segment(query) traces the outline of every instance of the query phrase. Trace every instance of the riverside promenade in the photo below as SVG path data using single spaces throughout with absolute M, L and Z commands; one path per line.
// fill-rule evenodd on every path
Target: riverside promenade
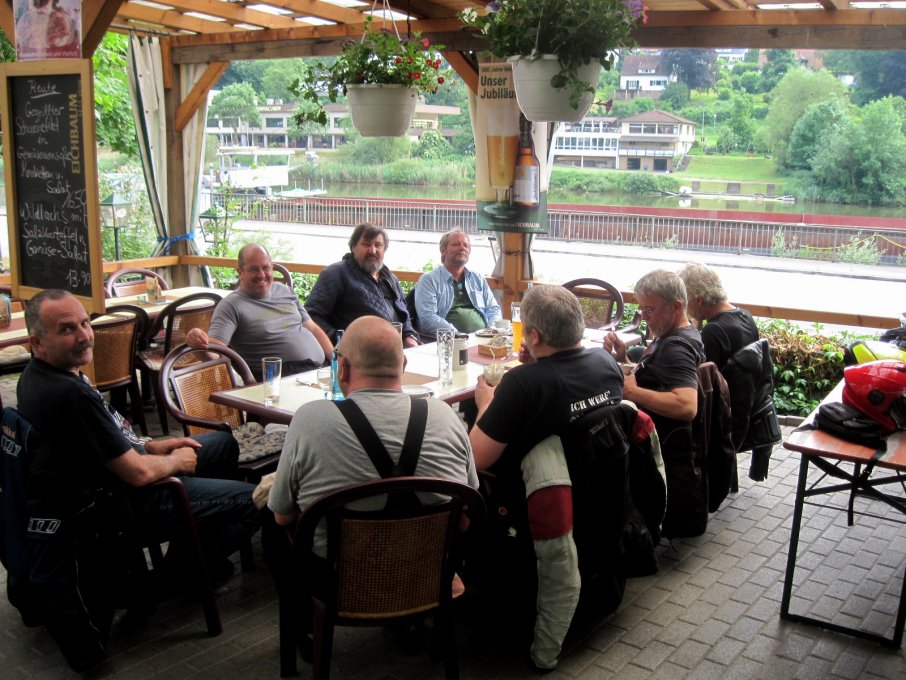
M 748 254 L 741 255 L 654 247 L 621 246 L 578 241 L 566 241 L 536 237 L 532 244 L 535 279 L 558 284 L 575 278 L 590 277 L 603 279 L 628 292 L 643 273 L 657 268 L 678 269 L 691 260 L 713 267 L 721 277 L 730 300 L 742 304 L 895 317 L 906 310 L 906 266 L 855 264 L 763 256 Z M 328 265 L 338 260 L 349 249 L 347 243 L 352 227 L 241 220 L 236 229 L 266 235 L 273 250 L 286 254 L 284 259 L 311 264 Z M 419 271 L 429 262 L 439 266 L 438 244 L 441 233 L 389 229 L 390 243 L 384 262 L 392 269 Z M 486 275 L 492 273 L 494 260 L 487 234 L 472 235 L 471 269 Z

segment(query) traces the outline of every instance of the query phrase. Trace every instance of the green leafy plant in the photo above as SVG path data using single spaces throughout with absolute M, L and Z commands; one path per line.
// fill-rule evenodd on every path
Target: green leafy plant
M 646 22 L 646 7 L 641 0 L 498 0 L 487 4 L 487 14 L 480 15 L 473 7 L 460 12 L 460 18 L 466 26 L 478 29 L 491 44 L 490 53 L 501 58 L 520 56 L 536 59 L 545 54 L 555 55 L 558 59 L 561 69 L 551 80 L 551 87 L 569 90 L 571 107 L 576 108 L 583 93 L 594 92 L 594 84 L 590 85 L 578 79 L 577 68 L 596 60 L 609 71 L 615 62 L 615 48 L 636 45 L 630 34 L 640 20 Z
M 308 123 L 327 124 L 328 120 L 322 97 L 334 103 L 341 94 L 346 95 L 346 85 L 356 84 L 400 85 L 415 89 L 422 94 L 434 93 L 446 78 L 446 72 L 441 69 L 441 57 L 438 50 L 443 49 L 443 45 L 431 45 L 428 39 L 421 39 L 420 34 L 414 33 L 411 40 L 404 40 L 394 31 L 372 29 L 372 16 L 365 19 L 365 30 L 361 39 L 347 43 L 341 54 L 333 63 L 319 62 L 310 65 L 308 73 L 304 78 L 296 78 L 287 89 L 305 102 L 312 102 L 315 106 L 300 108 L 292 119 L 299 128 Z
M 808 331 L 788 321 L 769 320 L 758 322 L 760 334 L 769 341 L 774 368 L 774 403 L 779 413 L 804 416 L 811 412 L 835 385 L 842 379 L 844 366 L 843 349 L 861 336 L 846 332 L 835 335 L 825 335 L 823 326 L 816 324 Z

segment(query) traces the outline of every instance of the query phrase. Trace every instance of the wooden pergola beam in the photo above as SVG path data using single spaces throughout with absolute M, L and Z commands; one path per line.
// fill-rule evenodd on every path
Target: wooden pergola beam
M 178 106 L 175 118 L 176 130 L 181 133 L 205 100 L 211 88 L 215 86 L 229 66 L 229 62 L 216 62 L 209 65 L 188 94 Z

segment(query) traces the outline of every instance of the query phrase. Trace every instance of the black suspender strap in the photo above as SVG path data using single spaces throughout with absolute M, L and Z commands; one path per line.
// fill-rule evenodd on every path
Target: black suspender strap
M 411 399 L 410 417 L 402 449 L 398 463 L 394 464 L 388 452 L 362 411 L 354 401 L 348 399 L 334 402 L 356 436 L 382 478 L 414 475 L 426 427 L 428 408 L 427 400 L 419 399 Z

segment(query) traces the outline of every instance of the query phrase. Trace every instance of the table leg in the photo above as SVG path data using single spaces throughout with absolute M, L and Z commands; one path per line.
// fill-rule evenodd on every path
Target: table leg
M 791 528 L 790 543 L 781 606 L 781 618 L 790 619 L 789 609 L 800 533 L 804 502 L 804 497 L 808 474 L 809 459 L 807 455 L 801 454 L 801 459 L 794 508 L 793 522 Z

